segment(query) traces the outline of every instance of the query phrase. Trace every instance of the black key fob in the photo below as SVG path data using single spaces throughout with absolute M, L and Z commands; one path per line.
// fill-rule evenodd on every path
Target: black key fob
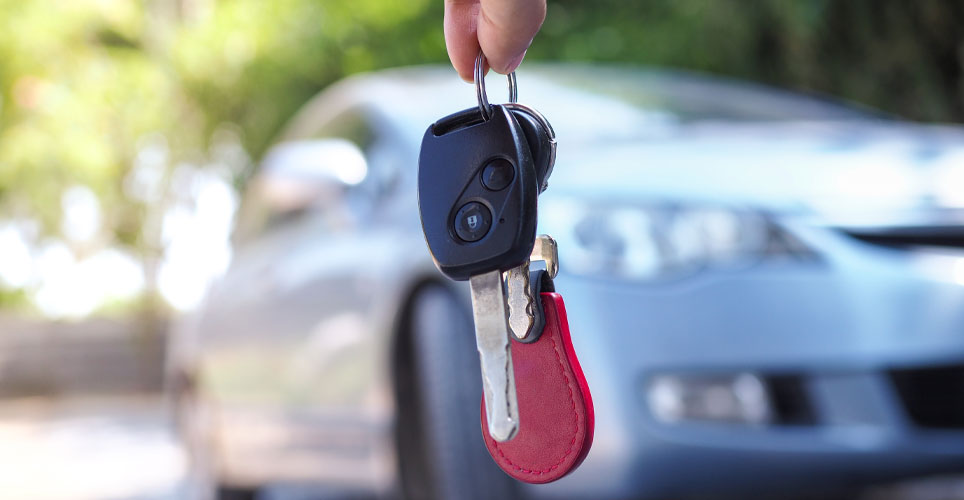
M 495 270 L 507 270 L 522 264 L 528 259 L 535 239 L 539 185 L 525 133 L 509 110 L 499 105 L 492 105 L 489 119 L 484 119 L 479 108 L 471 108 L 443 118 L 430 126 L 424 135 L 419 156 L 418 197 L 422 228 L 433 259 L 441 272 L 452 280 L 468 280 L 471 276 Z

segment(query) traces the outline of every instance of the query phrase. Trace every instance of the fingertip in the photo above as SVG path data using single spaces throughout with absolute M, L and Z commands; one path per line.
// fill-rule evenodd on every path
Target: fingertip
M 472 82 L 474 69 L 474 56 L 471 56 L 471 52 L 470 44 L 455 42 L 457 43 L 449 43 L 449 60 L 461 79 L 468 82 Z
M 456 65 L 456 69 L 461 79 L 468 83 L 474 83 L 475 63 L 475 57 L 472 57 L 471 62 L 463 61 L 458 65 Z M 483 68 L 483 75 L 487 73 L 489 68 L 488 64 L 485 64 Z
M 470 63 L 463 64 L 462 66 L 456 68 L 462 80 L 468 83 L 474 83 L 475 79 L 475 64 L 478 53 L 477 51 Z M 487 74 L 491 68 L 487 60 L 483 60 L 483 76 L 487 75 Z

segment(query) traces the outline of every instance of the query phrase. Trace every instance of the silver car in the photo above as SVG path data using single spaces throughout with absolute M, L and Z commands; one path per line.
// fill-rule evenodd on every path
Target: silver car
M 296 484 L 325 494 L 417 498 L 647 498 L 841 493 L 880 481 L 964 469 L 964 132 L 957 128 L 905 123 L 820 98 L 686 73 L 611 67 L 526 65 L 519 73 L 520 101 L 544 112 L 558 132 L 558 161 L 540 202 L 539 230 L 559 240 L 561 269 L 555 284 L 566 300 L 572 336 L 595 401 L 595 443 L 583 466 L 557 483 L 539 486 L 516 484 L 495 467 L 483 446 L 478 413 L 481 388 L 466 286 L 443 279 L 432 263 L 419 226 L 415 184 L 419 142 L 427 126 L 441 116 L 475 105 L 474 91 L 447 68 L 410 68 L 352 77 L 325 90 L 293 119 L 248 185 L 236 231 L 234 261 L 198 311 L 180 320 L 171 337 L 169 380 L 201 490 L 228 498 L 273 485 Z M 489 97 L 497 102 L 499 80 L 489 77 Z

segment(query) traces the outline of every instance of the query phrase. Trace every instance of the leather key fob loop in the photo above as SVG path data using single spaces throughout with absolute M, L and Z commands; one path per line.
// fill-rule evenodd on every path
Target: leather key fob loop
M 520 427 L 516 437 L 506 442 L 497 442 L 488 435 L 484 403 L 481 410 L 482 431 L 488 451 L 497 464 L 510 476 L 521 481 L 538 484 L 559 480 L 580 465 L 588 453 L 593 440 L 594 416 L 591 394 L 572 345 L 564 303 L 561 294 L 543 291 L 540 295 L 545 319 L 545 327 L 538 339 L 531 343 L 512 342 L 511 347 L 519 409 Z

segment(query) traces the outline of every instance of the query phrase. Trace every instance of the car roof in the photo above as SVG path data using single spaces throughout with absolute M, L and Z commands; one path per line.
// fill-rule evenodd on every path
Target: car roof
M 581 64 L 533 64 L 524 66 L 517 71 L 520 102 L 536 107 L 552 105 L 556 109 L 569 101 L 578 105 L 581 113 L 585 111 L 584 101 L 589 95 L 599 100 L 610 100 L 641 109 L 671 114 L 680 119 L 775 120 L 860 119 L 879 114 L 868 109 L 859 110 L 853 105 L 821 96 L 791 92 L 757 84 L 687 71 L 626 66 Z M 371 88 L 371 99 L 386 107 L 415 111 L 413 115 L 438 117 L 438 109 L 456 110 L 470 107 L 477 103 L 473 86 L 460 80 L 451 68 L 439 66 L 422 66 L 385 70 L 361 76 L 355 84 Z M 504 77 L 491 73 L 486 78 L 487 91 L 493 103 L 502 102 L 506 94 Z
M 932 195 L 934 181 L 921 172 L 955 169 L 964 152 L 964 135 L 958 127 L 925 126 L 894 120 L 823 97 L 794 93 L 760 85 L 681 71 L 581 64 L 525 64 L 518 72 L 519 101 L 543 112 L 555 128 L 560 144 L 558 163 L 550 182 L 554 194 L 570 192 L 603 198 L 664 197 L 762 205 L 781 210 L 821 204 L 835 210 L 840 205 L 901 208 L 915 205 Z M 304 109 L 303 116 L 316 116 L 336 102 L 366 103 L 397 130 L 415 152 L 427 126 L 444 115 L 476 105 L 475 90 L 446 65 L 392 69 L 351 77 L 332 87 Z M 504 77 L 491 75 L 486 80 L 491 102 L 505 100 Z
M 785 91 L 766 86 L 686 71 L 626 66 L 558 63 L 554 64 L 526 64 L 517 71 L 519 101 L 543 112 L 561 135 L 568 131 L 582 143 L 598 139 L 631 138 L 658 133 L 667 126 L 703 120 L 739 121 L 832 120 L 861 120 L 882 116 L 873 111 L 823 97 Z M 435 65 L 397 68 L 352 76 L 334 85 L 308 104 L 294 121 L 296 132 L 289 130 L 287 136 L 303 132 L 310 117 L 326 114 L 335 102 L 361 102 L 377 110 L 399 129 L 410 133 L 410 139 L 418 142 L 427 125 L 450 113 L 477 105 L 474 86 L 459 79 L 452 67 Z M 504 102 L 507 94 L 504 77 L 490 72 L 486 79 L 487 92 L 492 103 Z

